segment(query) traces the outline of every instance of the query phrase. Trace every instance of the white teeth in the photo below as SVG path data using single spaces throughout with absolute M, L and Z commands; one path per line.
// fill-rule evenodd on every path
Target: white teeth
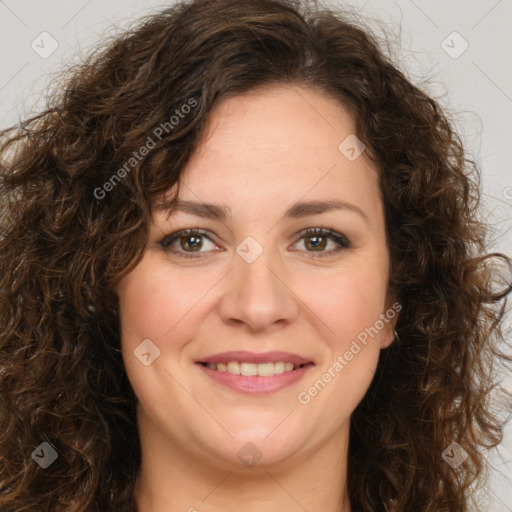
M 280 374 L 284 372 L 285 370 L 285 363 L 283 362 L 277 362 L 275 363 L 274 364 L 274 368 L 275 374 Z
M 227 372 L 230 373 L 237 375 L 241 374 L 240 369 L 240 363 L 236 362 L 229 362 L 227 365 Z
M 257 372 L 258 376 L 273 376 L 275 373 L 275 367 L 274 363 L 269 362 L 271 363 L 264 363 L 256 365 L 254 366 L 257 366 Z
M 232 361 L 225 363 L 207 363 L 207 366 L 211 369 L 232 374 L 246 376 L 258 376 L 269 377 L 291 371 L 300 367 L 300 365 L 295 365 L 290 362 L 269 362 L 257 364 L 245 362 Z
M 258 375 L 258 369 L 256 364 L 248 363 L 241 363 L 240 367 L 240 371 L 241 375 L 246 376 L 254 376 Z

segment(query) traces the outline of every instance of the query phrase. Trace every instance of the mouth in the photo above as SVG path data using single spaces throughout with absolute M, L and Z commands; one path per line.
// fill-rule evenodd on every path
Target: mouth
M 283 352 L 254 353 L 248 352 L 228 352 L 196 361 L 196 364 L 205 375 L 215 382 L 238 392 L 248 394 L 268 394 L 287 387 L 300 380 L 311 367 L 315 366 L 313 362 L 297 355 Z

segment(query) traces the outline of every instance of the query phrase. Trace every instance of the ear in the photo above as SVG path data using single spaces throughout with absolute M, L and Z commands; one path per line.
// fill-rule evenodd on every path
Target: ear
M 402 306 L 396 299 L 394 296 L 388 296 L 386 303 L 386 307 L 382 317 L 385 324 L 381 338 L 381 349 L 385 349 L 391 345 L 395 339 L 395 335 L 394 331 L 397 323 Z

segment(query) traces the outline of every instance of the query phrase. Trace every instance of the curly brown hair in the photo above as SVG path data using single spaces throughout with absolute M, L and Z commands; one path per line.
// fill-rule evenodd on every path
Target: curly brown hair
M 307 86 L 336 99 L 354 115 L 358 135 L 379 172 L 391 262 L 389 288 L 403 306 L 397 326 L 399 338 L 381 353 L 375 379 L 351 417 L 348 483 L 352 510 L 360 512 L 467 512 L 473 483 L 486 474 L 486 459 L 480 448 L 494 447 L 501 441 L 503 425 L 489 404 L 489 393 L 496 385 L 495 365 L 512 361 L 500 344 L 506 342 L 502 325 L 511 279 L 512 261 L 502 253 L 486 253 L 489 231 L 480 214 L 479 169 L 467 156 L 451 122 L 435 100 L 412 84 L 381 50 L 377 38 L 343 13 L 286 0 L 198 0 L 179 4 L 143 18 L 121 33 L 104 39 L 85 61 L 65 71 L 56 82 L 45 111 L 0 132 L 0 328 L 0 509 L 5 512 L 41 511 L 137 511 L 133 490 L 141 459 L 135 415 L 136 399 L 122 363 L 116 283 L 141 260 L 156 200 L 178 182 L 183 169 L 197 146 L 214 105 L 224 99 L 260 87 L 281 83 Z M 30 454 L 44 441 L 54 448 L 59 457 L 45 470 L 36 464 Z M 441 454 L 455 440 L 470 457 L 455 470 L 444 461 Z M 120 176 L 119 170 L 152 135 L 154 147 Z M 174 126 L 168 118 L 193 98 L 196 106 Z

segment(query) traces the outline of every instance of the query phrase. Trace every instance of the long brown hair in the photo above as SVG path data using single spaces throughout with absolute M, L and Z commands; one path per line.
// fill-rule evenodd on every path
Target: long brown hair
M 105 40 L 86 61 L 68 70 L 56 84 L 45 111 L 1 132 L 0 187 L 0 509 L 5 512 L 44 511 L 134 511 L 133 486 L 141 460 L 135 417 L 135 397 L 122 364 L 116 283 L 141 260 L 155 200 L 177 183 L 184 167 L 196 147 L 214 105 L 231 96 L 263 86 L 283 83 L 309 86 L 341 102 L 354 115 L 358 135 L 379 171 L 391 260 L 389 287 L 403 307 L 397 327 L 398 339 L 382 353 L 373 383 L 351 417 L 348 481 L 352 511 L 467 512 L 472 483 L 486 472 L 486 460 L 480 448 L 496 446 L 502 439 L 502 425 L 488 403 L 496 363 L 512 361 L 498 346 L 504 339 L 502 323 L 510 281 L 511 260 L 503 254 L 486 253 L 489 229 L 481 220 L 479 205 L 479 169 L 466 155 L 458 137 L 437 102 L 408 81 L 379 47 L 376 38 L 340 13 L 285 0 L 204 0 L 179 4 L 144 18 L 122 33 Z M 441 455 L 455 441 L 469 456 L 456 470 Z M 46 441 L 58 458 L 43 469 L 32 455 Z

